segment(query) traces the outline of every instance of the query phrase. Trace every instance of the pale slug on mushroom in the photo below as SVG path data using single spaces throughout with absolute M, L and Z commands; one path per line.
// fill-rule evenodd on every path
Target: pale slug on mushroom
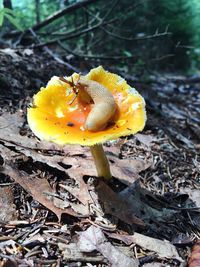
M 116 104 L 113 96 L 111 92 L 106 88 L 102 85 L 97 82 L 92 80 L 88 80 L 88 79 L 82 76 L 81 76 L 78 82 L 78 84 L 82 85 L 84 89 L 94 102 L 94 105 L 88 116 L 84 125 L 84 128 L 90 131 L 96 131 L 101 130 L 106 127 L 109 121 L 113 116 L 116 110 Z

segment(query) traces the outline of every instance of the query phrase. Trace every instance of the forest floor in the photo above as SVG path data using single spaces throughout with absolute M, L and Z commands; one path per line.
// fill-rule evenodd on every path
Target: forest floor
M 1 165 L 0 186 L 0 266 L 97 266 L 142 266 L 146 267 L 177 266 L 186 266 L 191 253 L 191 249 L 200 237 L 200 156 L 199 152 L 200 146 L 200 83 L 198 79 L 189 79 L 183 76 L 166 75 L 151 75 L 147 82 L 129 77 L 128 82 L 135 87 L 145 98 L 147 105 L 147 125 L 142 133 L 104 144 L 110 162 L 113 179 L 107 184 L 95 177 L 94 165 L 88 148 L 79 146 L 70 146 L 61 147 L 45 142 L 40 142 L 32 133 L 27 125 L 26 116 L 27 107 L 31 102 L 32 97 L 53 75 L 64 76 L 73 73 L 65 67 L 48 56 L 28 49 L 19 52 L 9 49 L 0 51 L 0 161 Z

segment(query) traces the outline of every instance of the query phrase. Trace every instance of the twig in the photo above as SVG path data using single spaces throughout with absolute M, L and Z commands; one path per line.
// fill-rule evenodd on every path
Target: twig
M 50 55 L 58 62 L 63 65 L 67 66 L 68 68 L 78 73 L 80 73 L 80 70 L 79 69 L 64 61 L 56 55 L 47 47 L 45 47 L 46 52 Z
M 100 27 L 104 32 L 113 37 L 124 40 L 130 41 L 135 40 L 133 41 L 139 40 L 137 41 L 141 40 L 145 40 L 148 39 L 157 38 L 163 36 L 170 35 L 173 33 L 169 32 L 168 31 L 168 25 L 166 28 L 164 32 L 162 33 L 158 33 L 157 29 L 156 32 L 154 34 L 145 36 L 137 37 L 127 37 L 119 35 L 115 33 L 111 32 L 103 27 L 101 25 Z M 83 9 L 90 15 L 100 21 L 102 20 L 99 18 L 91 12 L 86 8 Z
M 112 3 L 114 4 L 111 4 L 111 6 L 109 10 L 107 12 L 102 19 L 103 20 L 104 20 L 110 15 L 113 10 L 117 5 L 119 2 L 119 0 L 117 0 Z
M 71 30 L 66 32 L 57 32 L 59 31 L 51 32 L 52 33 L 48 32 L 40 32 L 40 35 L 47 36 L 50 34 L 53 36 L 64 36 L 68 35 L 67 36 L 72 34 L 78 31 L 79 30 L 85 29 L 84 28 L 88 25 L 84 24 L 82 24 L 80 25 L 74 29 Z M 93 18 L 89 23 L 87 23 L 91 25 L 96 19 L 97 18 Z M 59 30 L 60 31 L 60 27 Z M 65 26 L 66 28 L 66 25 Z
M 113 22 L 117 20 L 116 19 L 112 19 L 112 20 L 104 22 L 101 22 L 84 30 L 77 33 L 72 34 L 58 39 L 53 39 L 55 40 L 48 41 L 44 43 L 41 42 L 38 44 L 31 46 L 33 48 L 37 48 L 47 46 L 52 44 L 56 44 L 58 41 L 62 41 L 72 39 L 78 37 L 87 33 L 91 31 L 95 30 L 101 26 L 101 25 L 105 25 Z M 23 49 L 26 47 L 19 47 Z M 30 49 L 30 46 L 29 47 Z
M 109 31 L 108 30 L 104 28 L 103 31 L 110 35 L 110 36 L 123 40 L 130 41 L 134 41 L 145 40 L 149 39 L 156 38 L 163 36 L 169 35 L 173 34 L 170 32 L 166 32 L 166 31 L 162 33 L 155 32 L 155 34 L 149 35 L 138 37 L 125 37 L 114 33 Z
M 163 60 L 167 58 L 174 57 L 174 54 L 168 54 L 166 55 L 152 59 L 149 59 L 149 62 L 155 62 Z
M 62 49 L 75 56 L 81 58 L 87 58 L 97 60 L 99 59 L 104 60 L 124 60 L 136 58 L 135 56 L 120 56 L 104 55 L 82 55 L 70 50 L 69 48 L 68 48 L 59 41 L 58 42 L 58 43 Z
M 83 26 L 83 24 L 78 27 L 69 31 L 59 32 L 57 31 L 49 33 L 51 32 L 40 32 L 40 36 L 49 36 L 51 33 L 51 36 L 63 36 L 70 35 L 78 31 L 79 30 L 83 30 L 81 29 L 85 28 L 86 25 L 85 24 Z

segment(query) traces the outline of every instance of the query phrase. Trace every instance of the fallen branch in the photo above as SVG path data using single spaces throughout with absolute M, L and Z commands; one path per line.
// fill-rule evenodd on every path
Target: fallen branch
M 86 6 L 91 3 L 96 1 L 98 0 L 84 0 L 75 3 L 67 7 L 62 10 L 60 10 L 52 15 L 50 16 L 46 19 L 40 23 L 33 26 L 32 29 L 36 31 L 49 24 L 59 18 L 69 13 L 82 7 Z
M 91 3 L 98 1 L 96 0 L 82 0 L 84 1 L 80 1 L 68 6 L 67 7 L 63 9 L 58 11 L 41 22 L 32 26 L 31 28 L 24 31 L 24 33 L 26 33 L 31 29 L 35 31 L 36 31 L 44 27 L 61 17 L 82 7 L 86 6 Z M 15 31 L 8 33 L 3 36 L 5 37 L 13 37 L 17 36 L 21 34 L 21 31 Z

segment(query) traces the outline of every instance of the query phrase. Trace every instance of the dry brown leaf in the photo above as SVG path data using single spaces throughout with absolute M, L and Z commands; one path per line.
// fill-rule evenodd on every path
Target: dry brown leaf
M 142 143 L 148 147 L 155 141 L 158 139 L 154 136 L 152 135 L 141 134 L 139 133 L 134 136 L 138 139 L 138 140 L 141 144 Z
M 17 219 L 17 214 L 16 207 L 14 203 L 14 199 L 13 192 L 11 187 L 7 186 L 8 187 L 4 187 L 0 188 L 0 221 L 1 223 L 5 223 L 9 221 L 12 221 Z
M 81 252 L 91 252 L 95 250 L 99 251 L 105 258 L 107 258 L 113 267 L 120 267 L 124 266 L 129 267 L 135 267 L 139 266 L 139 263 L 137 259 L 134 259 L 129 257 L 124 254 L 118 249 L 115 247 L 109 242 L 107 240 L 102 231 L 98 228 L 94 226 L 90 226 L 86 231 L 79 233 L 80 237 L 79 238 L 78 246 Z
M 127 185 L 130 185 L 136 181 L 139 177 L 139 173 L 147 169 L 153 165 L 153 159 L 151 158 L 147 158 L 144 160 L 138 157 L 134 159 L 132 158 L 120 159 L 119 156 L 120 151 L 119 147 L 111 146 L 109 147 L 105 147 L 105 151 L 107 155 L 110 162 L 110 166 L 112 175 L 116 178 L 122 182 Z
M 108 236 L 122 241 L 128 245 L 130 245 L 133 243 L 134 243 L 145 249 L 155 252 L 162 258 L 166 258 L 180 260 L 178 261 L 183 262 L 183 260 L 179 255 L 177 251 L 175 246 L 170 243 L 169 241 L 165 240 L 161 240 L 143 235 L 138 233 L 134 233 L 134 235 L 123 235 L 112 233 L 108 233 Z
M 54 206 L 55 206 L 63 210 L 68 207 L 70 206 L 70 202 L 66 200 L 63 200 L 55 196 L 53 198 L 53 202 Z
M 80 203 L 76 204 L 76 203 L 65 200 L 59 199 L 61 198 L 54 197 L 53 202 L 55 206 L 63 210 L 64 210 L 68 207 L 72 207 L 73 210 L 78 214 L 80 214 L 84 216 L 85 218 L 85 216 L 89 216 L 90 215 L 89 213 L 89 209 L 88 205 L 84 205 Z
M 179 189 L 180 193 L 184 194 L 188 194 L 189 198 L 194 202 L 197 207 L 200 207 L 200 189 L 197 189 L 188 187 L 186 188 L 181 188 Z
M 128 159 L 130 158 L 125 159 L 121 159 L 115 158 L 110 156 L 109 158 L 111 162 L 110 166 L 112 175 L 123 183 L 127 185 L 130 185 L 136 181 L 139 177 L 139 173 L 144 170 L 145 170 L 151 166 L 152 166 L 152 162 L 151 160 L 147 161 L 140 159 Z
M 170 218 L 173 219 L 175 214 L 177 214 L 179 211 L 171 209 L 172 208 L 167 208 L 166 201 L 160 199 L 160 197 L 155 195 L 150 191 L 141 186 L 139 181 L 138 179 L 135 183 L 128 187 L 123 190 L 119 193 L 120 197 L 126 201 L 129 208 L 136 216 L 144 220 L 146 224 L 150 227 L 153 225 L 148 222 L 152 220 L 155 221 L 155 220 L 159 222 L 159 223 L 163 223 L 164 221 L 168 221 Z
M 89 207 L 87 205 L 83 205 L 79 203 L 78 204 L 72 203 L 70 205 L 74 211 L 78 213 L 79 214 L 83 215 L 85 217 L 90 215 L 89 212 Z
M 104 208 L 105 213 L 108 214 L 112 215 L 125 222 L 128 224 L 135 224 L 144 227 L 145 225 L 142 220 L 136 217 L 132 209 L 130 209 L 129 205 L 124 198 L 123 198 L 112 190 L 107 184 L 100 180 L 99 180 L 94 192 L 93 193 L 97 192 L 97 197 L 100 202 Z
M 190 257 L 188 263 L 188 267 L 199 267 L 200 265 L 200 238 L 199 241 L 198 239 L 194 245 L 193 245 Z
M 9 137 L 9 135 L 15 135 L 19 134 L 19 130 L 22 125 L 23 125 L 24 121 L 24 117 L 23 117 L 21 112 L 17 112 L 14 114 L 7 113 L 5 112 L 4 114 L 0 116 L 0 126 L 1 124 L 0 131 L 0 136 L 3 137 Z
M 11 259 L 7 258 L 9 259 L 3 259 L 3 261 L 0 261 L 0 267 L 18 267 L 19 266 L 16 260 L 17 259 L 11 258 L 13 259 L 9 258 Z
M 6 162 L 5 166 L 3 170 L 4 173 L 9 176 L 18 183 L 28 192 L 33 196 L 33 198 L 46 207 L 54 213 L 55 213 L 59 220 L 61 219 L 61 215 L 65 213 L 74 216 L 78 216 L 78 214 L 74 212 L 71 208 L 68 208 L 64 210 L 57 207 L 53 204 L 52 197 L 47 194 L 53 195 L 57 193 L 50 187 L 50 186 L 46 179 L 40 179 L 35 176 L 36 177 L 31 177 L 27 174 L 24 172 L 17 170 L 15 166 L 10 162 Z
M 13 113 L 15 114 L 6 113 L 6 112 L 2 115 L 0 117 L 0 140 L 5 143 L 11 144 L 16 147 L 18 148 L 31 149 L 36 151 L 41 150 L 59 150 L 60 152 L 60 147 L 55 145 L 55 144 L 47 142 L 43 142 L 42 144 L 35 138 L 28 138 L 30 137 L 20 135 L 20 131 L 23 126 L 25 122 L 25 118 L 23 112 L 17 111 L 19 112 Z

